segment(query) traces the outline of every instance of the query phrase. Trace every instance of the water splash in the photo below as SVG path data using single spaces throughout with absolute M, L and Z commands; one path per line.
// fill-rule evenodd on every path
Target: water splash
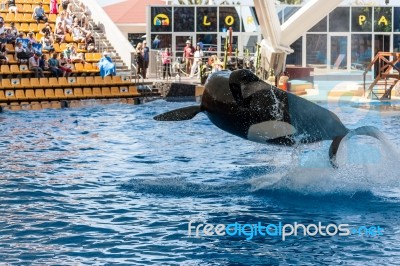
M 393 191 L 395 197 L 400 198 L 400 193 L 395 191 L 400 187 L 397 174 L 400 169 L 398 162 L 399 154 L 388 140 L 383 136 L 378 140 L 366 137 L 356 137 L 353 139 L 345 140 L 338 150 L 338 156 L 337 161 L 339 165 L 339 169 L 333 169 L 329 162 L 328 149 L 331 142 L 323 142 L 312 144 L 300 145 L 293 151 L 291 163 L 285 165 L 281 165 L 280 170 L 266 175 L 253 178 L 249 181 L 253 191 L 264 190 L 286 190 L 306 194 L 316 195 L 339 194 L 353 195 L 358 192 L 371 192 L 374 194 L 381 194 L 382 191 L 386 191 L 386 195 L 390 196 L 389 191 Z

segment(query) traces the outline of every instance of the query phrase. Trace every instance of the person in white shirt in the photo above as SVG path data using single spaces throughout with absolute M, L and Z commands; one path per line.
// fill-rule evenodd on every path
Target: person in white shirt
M 41 67 L 40 69 L 39 63 L 40 59 L 40 55 L 39 53 L 35 53 L 32 57 L 30 57 L 28 61 L 29 63 L 29 69 L 34 72 L 36 78 L 43 77 L 44 77 L 43 71 Z
M 198 71 L 197 74 L 197 78 L 200 78 L 200 67 L 202 62 L 203 52 L 201 49 L 200 45 L 198 45 L 196 46 L 196 50 L 194 53 L 194 61 L 193 65 L 191 69 L 190 77 L 193 77 L 197 68 Z

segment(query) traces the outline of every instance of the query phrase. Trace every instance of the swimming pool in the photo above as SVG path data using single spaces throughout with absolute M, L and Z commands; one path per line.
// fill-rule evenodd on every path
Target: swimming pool
M 397 150 L 400 145 L 400 113 L 394 108 L 384 108 L 346 103 L 319 103 L 338 115 L 346 126 L 353 128 L 364 125 L 376 125 L 385 135 L 388 141 L 381 145 L 374 140 L 360 137 L 346 144 L 342 154 L 341 167 L 337 170 L 331 169 L 328 162 L 329 142 L 287 148 L 253 143 L 228 134 L 215 127 L 203 113 L 191 120 L 182 122 L 156 122 L 151 117 L 165 111 L 196 103 L 170 103 L 160 100 L 136 106 L 119 104 L 60 110 L 6 112 L 1 114 L 0 147 L 1 176 L 0 197 L 0 262 L 18 265 L 104 265 L 286 265 L 290 264 L 313 265 L 395 265 L 400 259 L 400 235 L 399 215 L 400 191 L 398 176 L 400 168 Z M 348 224 L 352 228 L 379 226 L 384 229 L 383 235 L 375 237 L 355 234 L 347 236 L 289 236 L 283 241 L 280 236 L 255 236 L 250 241 L 244 236 L 206 236 L 194 237 L 195 228 L 188 237 L 189 221 L 194 225 L 205 224 L 282 224 Z

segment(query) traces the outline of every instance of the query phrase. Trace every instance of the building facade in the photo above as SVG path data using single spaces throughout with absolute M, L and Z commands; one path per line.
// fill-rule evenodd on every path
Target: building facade
M 370 62 L 377 51 L 389 51 L 400 52 L 400 6 L 358 1 L 351 2 L 345 1 L 290 46 L 295 52 L 287 56 L 287 64 L 302 66 L 311 66 L 320 68 L 349 70 L 354 69 L 362 69 Z M 233 28 L 233 46 L 238 49 L 239 56 L 243 56 L 246 52 L 254 53 L 256 49 L 256 44 L 262 40 L 257 14 L 252 2 L 245 2 L 241 1 L 239 5 L 233 5 L 235 2 L 222 1 L 213 5 L 184 5 L 174 4 L 166 6 L 149 6 L 147 12 L 147 38 L 150 43 L 157 37 L 160 41 L 154 49 L 171 47 L 175 56 L 181 56 L 186 41 L 191 40 L 193 44 L 200 42 L 204 43 L 204 50 L 212 50 L 222 55 L 228 28 Z M 277 5 L 279 20 L 283 23 L 293 15 L 302 6 L 298 5 Z M 392 1 L 394 5 L 396 1 Z

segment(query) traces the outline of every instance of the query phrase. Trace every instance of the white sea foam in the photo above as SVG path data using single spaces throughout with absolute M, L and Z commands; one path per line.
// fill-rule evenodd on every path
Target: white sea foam
M 337 157 L 337 161 L 339 168 L 335 169 L 330 165 L 328 153 L 330 141 L 326 141 L 318 143 L 297 146 L 292 154 L 292 158 L 289 163 L 279 166 L 279 170 L 275 172 L 253 178 L 249 181 L 253 191 L 268 189 L 277 190 L 287 190 L 304 194 L 329 194 L 333 193 L 348 194 L 365 191 L 379 194 L 383 191 L 399 191 L 400 184 L 398 174 L 400 171 L 399 154 L 390 142 L 383 136 L 379 140 L 369 137 L 361 136 L 357 136 L 349 140 L 345 139 L 338 150 Z

